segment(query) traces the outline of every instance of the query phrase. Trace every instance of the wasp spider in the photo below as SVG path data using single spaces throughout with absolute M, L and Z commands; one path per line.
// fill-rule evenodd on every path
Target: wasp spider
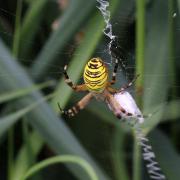
M 108 80 L 108 69 L 105 64 L 101 59 L 102 58 L 96 57 L 98 58 L 93 58 L 88 61 L 84 69 L 83 77 L 85 83 L 80 85 L 74 85 L 72 81 L 70 79 L 67 73 L 67 64 L 64 68 L 64 73 L 65 81 L 75 92 L 85 91 L 89 92 L 88 94 L 81 99 L 78 103 L 68 110 L 62 110 L 58 102 L 58 104 L 59 108 L 62 113 L 71 117 L 75 116 L 79 111 L 85 108 L 92 98 L 97 98 L 95 99 L 101 100 L 107 103 L 110 108 L 113 112 L 116 117 L 120 119 L 123 117 L 123 118 L 134 117 L 138 118 L 142 116 L 136 104 L 130 94 L 128 94 L 125 90 L 131 86 L 138 76 L 137 76 L 130 82 L 126 85 L 117 90 L 111 87 L 113 86 L 111 85 L 115 84 L 116 80 L 116 75 L 118 67 L 118 60 L 116 60 L 112 77 L 111 81 Z M 126 105 L 121 106 L 121 100 L 119 101 L 118 99 L 123 99 L 122 105 L 123 103 L 124 105 L 126 101 Z M 130 112 L 126 109 L 135 109 L 135 111 Z M 131 108 L 126 108 L 127 106 L 127 102 L 129 107 Z M 134 112 L 138 112 L 139 113 L 134 113 Z

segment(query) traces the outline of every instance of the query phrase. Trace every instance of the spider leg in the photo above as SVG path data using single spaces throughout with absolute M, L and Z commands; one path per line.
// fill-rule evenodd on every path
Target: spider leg
M 107 90 L 111 93 L 114 94 L 119 92 L 120 91 L 116 89 L 109 86 L 107 86 Z
M 132 81 L 131 81 L 127 84 L 122 87 L 118 90 L 116 89 L 111 87 L 111 81 L 107 86 L 107 88 L 109 92 L 113 94 L 123 92 L 124 91 L 133 85 L 133 84 L 137 79 L 139 76 L 139 74 L 135 76 Z
M 118 59 L 116 59 L 114 68 L 112 76 L 112 79 L 110 83 L 111 85 L 115 84 L 116 80 L 116 76 L 118 67 Z
M 139 74 L 135 76 L 132 81 L 131 81 L 127 84 L 122 87 L 117 91 L 118 93 L 124 91 L 133 85 L 133 84 L 137 79 L 140 75 Z
M 67 73 L 67 65 L 65 65 L 64 68 L 63 75 L 64 73 L 65 81 L 69 87 L 70 86 L 74 91 L 78 92 L 83 91 L 87 91 L 86 85 L 85 84 L 79 85 L 74 85 L 70 78 L 69 77 Z
M 94 96 L 90 93 L 87 94 L 87 95 L 83 97 L 80 101 L 71 108 L 67 110 L 64 110 L 61 108 L 59 102 L 58 105 L 59 109 L 61 113 L 66 115 L 70 117 L 72 117 L 76 115 L 77 113 L 78 115 L 79 110 L 81 110 L 85 108 L 86 106 L 90 101 L 93 97 Z

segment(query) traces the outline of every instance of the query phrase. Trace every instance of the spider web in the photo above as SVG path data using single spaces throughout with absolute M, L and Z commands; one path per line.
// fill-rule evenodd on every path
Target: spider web
M 116 25 L 121 24 L 125 22 L 132 21 L 130 17 L 126 17 L 122 14 L 118 16 L 117 15 L 118 22 L 113 22 L 113 26 L 110 24 L 110 14 L 109 10 L 106 16 L 105 14 L 105 17 L 107 24 L 106 30 L 104 30 L 106 36 L 109 37 L 110 41 L 102 46 L 99 46 L 96 51 L 97 56 L 104 57 L 104 58 L 107 64 L 113 69 L 114 60 L 112 60 L 118 58 L 120 65 L 120 69 L 119 69 L 117 77 L 121 76 L 121 80 L 118 81 L 118 84 L 123 84 L 127 82 L 127 80 L 132 79 L 134 75 L 135 66 L 134 64 L 135 62 L 133 52 L 129 53 L 127 49 L 120 46 L 119 40 L 122 39 L 117 36 L 113 34 L 112 27 L 117 27 L 116 26 Z M 63 51 L 57 51 L 57 54 L 61 55 L 66 56 L 67 59 L 72 57 L 72 55 L 75 56 L 81 56 L 81 54 L 75 54 L 74 51 L 80 42 L 77 41 L 73 43 L 75 44 L 69 43 L 65 43 L 67 44 L 67 48 Z M 54 75 L 52 74 L 57 74 L 57 76 L 62 73 L 63 67 L 63 65 L 59 66 L 55 64 L 48 64 L 49 68 L 50 69 L 49 74 Z M 1 30 L 1 32 L 0 32 L 4 38 L 7 38 L 7 43 L 12 43 L 13 35 L 14 35 L 12 31 L 13 30 Z M 7 16 L 9 18 L 8 19 L 16 17 L 16 15 L 12 12 L 3 8 L 0 8 L 0 11 L 3 18 Z M 24 63 L 28 65 L 32 63 L 33 61 L 33 57 L 28 59 L 26 58 L 21 57 L 17 59 L 22 63 Z M 172 74 L 144 74 L 144 76 L 159 76 L 172 77 L 176 75 Z M 40 46 L 37 41 L 33 41 L 29 42 L 30 41 L 23 40 L 23 44 L 30 43 Z M 11 78 L 9 74 L 0 74 L 0 76 L 2 76 L 6 78 Z M 106 4 L 103 8 L 108 7 L 107 6 L 107 2 L 108 1 L 103 0 L 99 0 L 98 2 L 105 3 L 106 3 Z M 179 88 L 180 86 L 176 84 L 172 85 L 171 84 L 171 88 Z M 173 18 L 177 17 L 177 12 L 172 14 Z M 151 87 L 146 87 L 149 92 L 151 91 Z M 52 4 L 57 2 L 55 0 L 51 0 Z M 170 59 L 178 58 L 180 57 L 169 57 Z M 128 65 L 128 61 L 134 62 Z M 109 58 L 108 53 L 113 57 Z M 33 71 L 28 73 L 33 74 Z M 133 93 L 134 89 L 130 91 Z M 180 98 L 176 96 L 175 96 L 174 98 Z M 45 28 L 42 25 L 41 28 Z M 125 76 L 122 74 L 125 73 Z M 111 61 L 108 60 L 111 59 Z M 161 93 L 161 91 L 158 92 Z M 101 10 L 104 11 L 103 9 Z M 81 31 L 80 34 L 82 33 Z M 46 50 L 49 51 L 51 50 Z
M 117 74 L 118 80 L 117 82 L 118 86 L 127 83 L 128 80 L 133 78 L 135 69 L 134 60 L 134 53 L 132 48 L 130 54 L 128 49 L 123 47 L 119 41 L 120 41 L 122 37 L 121 37 L 114 35 L 112 30 L 110 30 L 110 35 L 108 36 L 108 30 L 104 30 L 106 36 L 109 37 L 110 41 L 106 39 L 102 40 L 105 42 L 96 49 L 96 55 L 102 57 L 110 67 L 112 71 L 114 63 L 114 59 L 118 59 L 120 64 L 120 66 L 119 70 Z M 74 51 L 81 42 L 81 40 L 77 40 L 72 43 L 67 43 L 67 47 L 62 51 L 60 51 L 56 52 L 61 56 L 65 56 L 67 60 L 69 57 L 69 60 L 72 56 L 81 56 L 81 54 L 75 54 Z M 48 64 L 51 70 L 49 71 L 49 75 L 46 79 L 51 78 L 57 77 L 55 79 L 62 73 L 63 69 L 63 65 L 58 63 L 56 64 Z M 106 26 L 111 29 L 113 27 L 119 26 L 120 23 L 126 23 L 129 21 L 131 24 L 131 18 L 128 19 L 128 18 L 123 15 L 120 15 L 117 22 L 112 22 L 112 26 Z M 4 37 L 8 39 L 7 42 L 11 43 L 11 42 L 13 38 L 13 32 L 9 30 L 4 30 L 0 32 L 3 36 Z M 26 58 L 20 57 L 19 60 L 23 65 L 24 63 L 26 67 L 33 62 L 33 57 L 28 59 Z M 16 15 L 8 10 L 1 8 L 0 9 L 1 14 L 3 14 L 3 17 L 7 15 L 11 17 L 13 19 Z M 144 76 L 164 76 L 169 77 L 176 76 L 173 74 L 144 74 Z M 37 42 L 35 41 L 28 42 L 24 39 L 24 44 L 29 43 L 31 43 L 37 46 Z M 11 77 L 7 74 L 0 74 L 0 76 L 2 76 L 5 78 L 9 78 Z M 175 84 L 176 85 L 171 85 L 171 89 L 172 88 L 174 87 L 178 89 L 180 86 Z M 151 87 L 146 87 L 147 91 L 151 92 Z M 132 94 L 135 93 L 133 89 L 131 87 L 130 91 Z M 107 2 L 102 0 L 98 0 L 98 2 L 102 3 Z M 171 58 L 176 58 L 178 59 L 180 57 L 168 57 Z M 174 96 L 175 99 L 179 98 L 178 96 Z M 107 24 L 111 22 L 107 19 Z M 82 31 L 81 33 L 76 36 L 81 36 Z M 128 61 L 132 61 L 129 65 Z M 173 17 L 175 16 L 176 17 L 174 13 L 173 12 Z M 161 90 L 159 90 L 159 95 L 161 92 Z M 123 31 L 127 33 L 125 29 Z M 139 132 L 137 136 L 140 135 Z M 31 75 L 31 72 L 28 73 Z M 51 50 L 46 50 L 49 51 Z
M 118 72 L 117 78 L 122 78 L 117 82 L 121 85 L 132 79 L 133 79 L 135 68 L 134 46 L 132 44 L 135 42 L 132 42 L 129 44 L 124 44 L 120 42 L 127 40 L 128 42 L 132 40 L 132 37 L 127 38 L 127 36 L 134 36 L 127 29 L 123 29 L 121 32 L 123 35 L 126 34 L 126 37 L 122 37 L 117 35 L 116 30 L 114 35 L 112 31 L 110 34 L 110 42 L 107 38 L 103 39 L 102 45 L 98 46 L 94 55 L 102 57 L 109 66 L 113 71 L 114 59 L 118 58 L 120 66 Z M 7 19 L 14 18 L 16 17 L 16 14 L 10 11 L 0 7 L 1 19 L 1 23 L 6 27 L 2 30 L 0 32 L 2 38 L 6 39 L 7 44 L 12 44 L 14 34 L 12 28 L 9 28 L 7 23 L 2 19 L 6 20 L 6 16 L 8 17 Z M 67 60 L 74 56 L 80 57 L 82 54 L 75 54 L 75 50 L 80 43 L 81 45 L 81 37 L 80 40 L 75 40 L 71 43 L 65 43 L 67 44 L 65 49 L 61 51 L 57 51 L 57 54 L 61 56 L 65 56 Z M 133 21 L 131 17 L 126 17 L 124 12 L 117 16 L 118 21 L 112 22 L 114 28 L 115 30 L 117 25 L 119 29 L 119 24 L 123 24 L 127 23 L 132 24 L 126 26 L 133 26 Z M 55 75 L 59 76 L 63 71 L 63 64 L 55 63 L 51 64 L 51 63 L 47 65 L 50 67 L 49 76 L 51 79 L 51 75 Z M 34 57 L 27 58 L 22 57 L 18 58 L 19 62 L 28 66 L 32 64 Z M 144 74 L 144 76 L 159 76 L 172 77 L 176 75 L 172 74 Z M 27 44 L 29 43 L 35 46 L 41 46 L 35 41 L 30 41 L 23 40 L 23 44 Z M 76 34 L 76 39 L 83 34 L 83 30 Z M 10 76 L 7 74 L 0 74 L 0 76 L 7 78 Z M 176 84 L 172 85 L 171 84 L 171 88 L 175 87 L 176 88 L 180 88 L 180 86 Z M 151 91 L 151 87 L 146 87 L 148 91 Z M 127 46 L 131 46 L 133 48 L 128 50 Z M 55 4 L 55 0 L 48 0 Z M 178 58 L 180 57 L 169 57 L 171 59 Z M 31 75 L 34 72 L 27 72 Z M 45 28 L 42 25 L 40 28 L 41 29 Z M 104 30 L 106 34 L 108 34 L 107 30 Z M 172 17 L 176 17 L 174 14 L 174 13 Z M 180 98 L 176 96 L 175 99 Z M 106 2 L 102 0 L 98 1 Z M 34 75 L 38 77 L 38 74 Z M 107 27 L 109 28 L 109 24 Z M 49 51 L 51 50 L 46 50 Z
M 107 24 L 111 22 L 108 16 L 106 17 L 107 25 L 107 29 L 112 29 L 108 32 L 106 29 L 105 32 L 106 36 L 109 32 L 109 40 L 104 39 L 102 45 L 99 45 L 96 50 L 95 55 L 102 57 L 109 66 L 113 71 L 114 59 L 118 59 L 120 64 L 120 68 L 118 70 L 117 74 L 118 86 L 125 84 L 128 81 L 133 78 L 135 69 L 135 63 L 134 52 L 133 48 L 128 50 L 127 47 L 123 47 L 124 43 L 118 42 L 125 39 L 128 40 L 126 35 L 125 38 L 118 36 L 116 32 L 113 35 L 112 26 L 114 31 L 119 24 L 128 23 L 133 24 L 133 20 L 132 20 L 131 16 L 125 16 L 124 12 L 117 16 L 117 20 L 113 21 L 111 26 Z M 6 22 L 7 20 L 16 18 L 16 14 L 4 8 L 0 8 L 1 20 L 1 24 L 5 26 L 4 30 L 1 30 L 0 34 L 3 39 L 6 39 L 7 44 L 12 44 L 13 36 L 14 36 L 13 32 L 13 28 L 9 26 Z M 78 33 L 76 38 L 80 40 L 76 40 L 72 43 L 67 43 L 66 48 L 62 51 L 57 51 L 57 54 L 61 56 L 65 56 L 68 61 L 72 56 L 76 56 L 80 57 L 82 54 L 75 54 L 75 50 L 80 43 L 82 42 L 80 37 L 82 33 L 83 35 L 83 30 Z M 60 63 L 54 64 L 48 64 L 50 70 L 47 79 L 56 76 L 57 80 L 63 69 L 63 64 Z M 21 57 L 17 59 L 23 64 L 27 67 L 32 64 L 34 57 L 27 58 Z M 142 75 L 145 77 L 154 76 L 156 77 L 161 76 L 165 77 L 170 78 L 175 76 L 175 74 L 146 74 Z M 22 42 L 25 44 L 30 43 L 36 46 L 41 46 L 35 41 L 30 42 L 25 40 Z M 175 88 L 178 90 L 180 87 L 178 84 L 171 84 L 170 88 Z M 0 76 L 2 76 L 5 78 L 10 78 L 10 74 L 1 74 L 0 72 Z M 151 93 L 151 86 L 146 86 L 145 90 Z M 172 13 L 172 17 L 176 19 L 177 13 Z M 127 34 L 129 30 L 124 29 L 124 30 L 120 31 Z M 179 59 L 179 57 L 169 57 L 169 59 Z M 134 89 L 130 89 L 130 93 L 134 93 Z M 133 46 L 133 42 L 126 46 Z M 175 95 L 174 99 L 179 99 L 179 97 Z M 104 0 L 99 0 L 99 2 L 107 2 Z M 34 73 L 29 71 L 28 73 L 31 75 Z M 55 3 L 57 1 L 52 0 L 52 3 Z M 157 95 L 161 93 L 160 89 L 159 91 Z M 45 27 L 41 26 L 40 28 L 42 29 Z M 170 95 L 171 98 L 174 95 Z M 129 32 L 128 36 L 131 34 Z M 38 76 L 38 74 L 35 75 Z M 46 50 L 49 51 L 51 50 Z M 109 55 L 110 52 L 110 57 Z

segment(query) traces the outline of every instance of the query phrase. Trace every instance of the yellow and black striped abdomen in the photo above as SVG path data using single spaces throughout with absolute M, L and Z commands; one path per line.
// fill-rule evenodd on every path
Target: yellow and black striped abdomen
M 103 91 L 105 88 L 107 84 L 108 80 L 108 73 L 107 68 L 104 63 L 100 58 L 94 58 L 90 60 L 89 60 L 85 67 L 84 72 L 84 76 L 83 74 L 84 80 L 86 85 L 89 90 L 90 91 L 99 92 L 99 93 Z

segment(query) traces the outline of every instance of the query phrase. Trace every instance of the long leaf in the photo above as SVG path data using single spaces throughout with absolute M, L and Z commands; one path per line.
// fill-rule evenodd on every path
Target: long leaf
M 30 166 L 28 156 L 29 158 L 29 154 L 27 154 L 26 148 L 26 144 L 23 144 L 16 158 L 14 165 L 14 172 L 12 176 L 12 180 L 18 180 L 23 176 L 21 175 L 25 174 L 29 167 Z M 32 149 L 31 148 L 33 157 L 37 157 L 38 154 L 42 148 L 45 142 L 44 141 L 42 137 L 35 131 L 33 131 L 29 136 L 29 143 Z
M 36 164 L 29 169 L 21 179 L 21 180 L 25 180 L 33 175 L 37 172 L 46 167 L 57 163 L 74 163 L 80 166 L 85 170 L 89 177 L 88 179 L 94 180 L 98 180 L 98 178 L 96 174 L 90 164 L 83 159 L 79 157 L 70 155 L 60 155 L 62 156 L 58 156 L 46 159 L 47 160 L 43 160 L 43 161 Z
M 18 110 L 18 111 L 4 117 L 0 118 L 0 137 L 13 125 L 22 117 L 26 114 L 31 111 L 41 103 L 49 98 L 52 98 L 52 94 L 51 96 L 48 96 L 43 98 L 37 102 L 34 103 L 20 110 Z
M 20 52 L 23 57 L 24 57 L 26 53 L 27 53 L 31 46 L 35 36 L 39 28 L 40 24 L 42 20 L 43 14 L 44 9 L 47 4 L 48 0 L 37 0 L 39 1 L 34 1 L 30 6 L 24 18 L 21 29 L 20 40 Z
M 144 90 L 144 113 L 146 114 L 153 113 L 149 111 L 153 107 L 158 106 L 162 104 L 166 104 L 166 99 L 168 91 L 168 80 L 166 75 L 168 75 L 167 59 L 168 55 L 168 45 L 167 47 L 168 41 L 168 12 L 167 3 L 162 0 L 161 0 L 153 4 L 151 15 L 148 20 L 148 24 L 147 41 L 145 49 L 145 70 L 144 75 L 145 79 Z M 157 120 L 156 118 L 157 123 L 158 122 L 159 122 L 161 118 L 162 113 Z M 161 6 L 161 13 L 159 13 L 159 6 Z M 152 118 L 153 120 L 153 115 Z
M 180 166 L 180 157 L 179 155 L 174 148 L 167 137 L 160 131 L 156 130 L 151 132 L 150 135 L 150 140 L 152 144 L 154 152 L 155 152 L 156 156 L 157 159 L 160 165 L 168 180 L 179 180 L 180 174 L 179 168 Z
M 7 93 L 2 93 L 0 96 L 0 103 L 2 103 L 18 98 L 29 94 L 33 91 L 41 89 L 47 87 L 51 85 L 51 84 L 50 80 L 49 82 L 47 82 L 37 85 L 32 86 L 32 87 L 21 89 L 15 91 L 5 92 Z

